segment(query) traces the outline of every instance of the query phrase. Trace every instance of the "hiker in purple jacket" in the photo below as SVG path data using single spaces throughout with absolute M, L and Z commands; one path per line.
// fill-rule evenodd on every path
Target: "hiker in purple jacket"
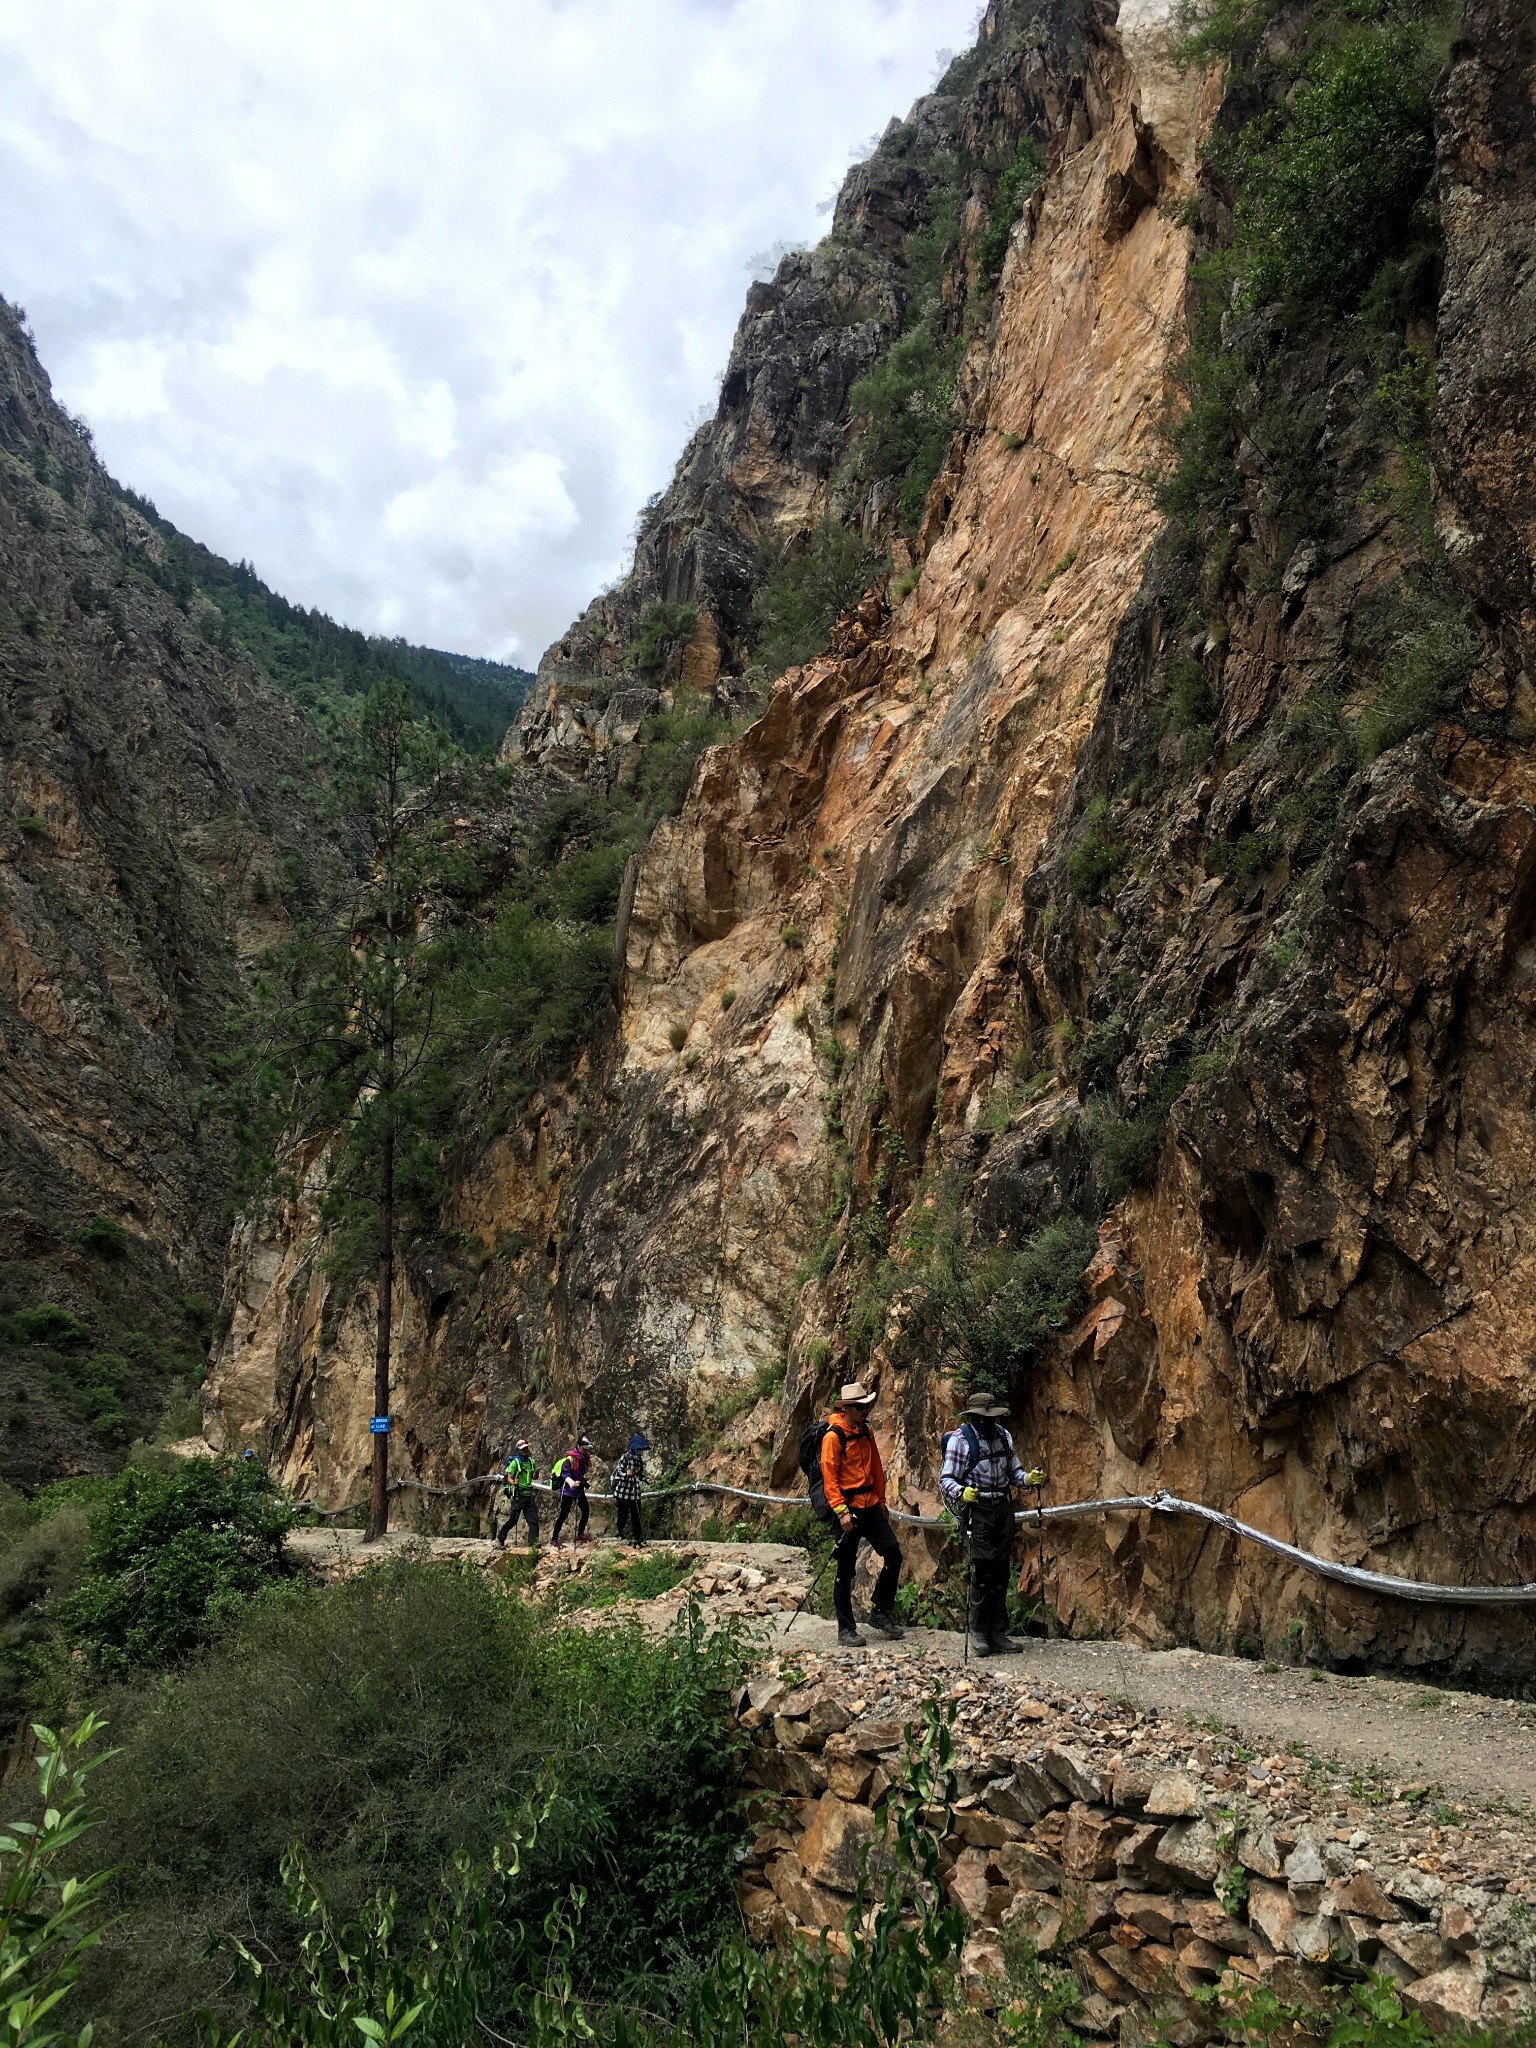
M 590 1509 L 587 1493 L 587 1477 L 591 1461 L 590 1439 L 583 1433 L 569 1452 L 556 1463 L 551 1475 L 552 1479 L 558 1478 L 560 1486 L 560 1503 L 551 1538 L 551 1548 L 559 1550 L 561 1531 L 574 1505 L 578 1512 L 575 1544 L 580 1545 L 586 1543 Z

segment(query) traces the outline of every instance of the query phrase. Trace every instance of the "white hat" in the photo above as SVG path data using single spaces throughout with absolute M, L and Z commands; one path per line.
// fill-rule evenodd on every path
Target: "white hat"
M 864 1406 L 873 1404 L 877 1398 L 877 1392 L 865 1386 L 862 1382 L 856 1381 L 842 1385 L 838 1405 L 843 1407 Z

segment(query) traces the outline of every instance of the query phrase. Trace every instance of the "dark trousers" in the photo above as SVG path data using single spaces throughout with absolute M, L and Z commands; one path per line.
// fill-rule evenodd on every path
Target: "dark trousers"
M 867 1543 L 883 1561 L 871 1598 L 871 1612 L 878 1614 L 890 1614 L 900 1577 L 903 1554 L 884 1507 L 853 1508 L 853 1527 L 839 1538 L 835 1548 L 836 1568 L 833 1589 L 834 1610 L 839 1626 L 853 1626 L 852 1587 L 860 1542 Z
M 563 1527 L 573 1507 L 577 1507 L 579 1511 L 576 1535 L 578 1541 L 585 1537 L 590 1514 L 587 1494 L 583 1491 L 578 1494 L 562 1494 L 559 1508 L 552 1534 L 552 1541 L 558 1545 Z
M 617 1533 L 620 1540 L 624 1540 L 628 1528 L 632 1533 L 632 1541 L 637 1545 L 643 1545 L 644 1539 L 641 1518 L 641 1505 L 638 1497 L 619 1496 L 616 1501 L 617 1513 Z
M 497 1545 L 504 1545 L 509 1535 L 521 1519 L 526 1521 L 529 1543 L 536 1547 L 539 1541 L 539 1520 L 536 1496 L 531 1492 L 525 1495 L 515 1496 L 507 1501 L 505 1518 L 495 1535 Z
M 1006 1633 L 1007 1595 L 1011 1575 L 1014 1526 L 1011 1498 L 996 1500 L 980 1500 L 964 1510 L 962 1533 L 969 1561 L 970 1623 L 984 1633 Z

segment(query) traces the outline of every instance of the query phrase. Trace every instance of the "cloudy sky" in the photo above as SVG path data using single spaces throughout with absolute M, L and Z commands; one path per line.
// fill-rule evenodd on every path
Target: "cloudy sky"
M 59 397 L 90 421 L 107 465 L 195 537 L 258 568 L 283 593 L 362 628 L 529 664 L 620 566 L 640 502 L 663 482 L 724 365 L 753 258 L 780 242 L 813 240 L 842 171 L 936 76 L 939 50 L 970 43 L 978 0 L 260 0 L 0 0 L 0 293 L 25 306 Z

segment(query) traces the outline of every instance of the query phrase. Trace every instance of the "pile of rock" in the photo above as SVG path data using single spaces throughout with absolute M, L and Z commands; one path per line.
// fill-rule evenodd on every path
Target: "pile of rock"
M 1037 1680 L 959 1674 L 920 1657 L 860 1664 L 801 1656 L 756 1675 L 740 1706 L 753 1743 L 749 1781 L 768 1795 L 739 1893 L 749 1928 L 764 1941 L 795 1928 L 841 1936 L 866 1849 L 877 1875 L 885 1828 L 876 1807 L 903 1767 L 904 1730 L 935 1685 L 955 1705 L 957 1799 L 941 1853 L 944 1885 L 972 1923 L 964 1968 L 978 1986 L 1002 1973 L 1002 1930 L 1018 1927 L 1040 1952 L 1069 1958 L 1083 1986 L 1082 2027 L 1099 2036 L 1160 2020 L 1178 2041 L 1199 2042 L 1216 2032 L 1201 1991 L 1267 1985 L 1285 2002 L 1316 2004 L 1330 1985 L 1384 1973 L 1435 2027 L 1515 2022 L 1536 2011 L 1536 1912 L 1526 1897 L 1536 1865 L 1536 1825 L 1496 1811 L 1422 1827 L 1425 1788 L 1344 1786 L 1315 1758 L 1249 1756 L 1228 1738 L 1193 1731 L 1097 1695 L 1055 1695 Z

